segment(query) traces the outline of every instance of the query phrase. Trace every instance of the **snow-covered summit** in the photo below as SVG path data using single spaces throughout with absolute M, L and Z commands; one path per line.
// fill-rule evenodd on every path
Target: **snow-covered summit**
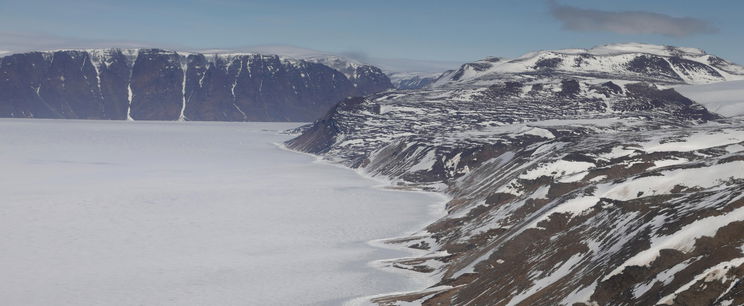
M 447 74 L 434 84 L 435 87 L 457 84 L 466 84 L 485 85 L 494 80 L 513 79 L 537 79 L 570 77 L 588 79 L 639 81 L 651 81 L 656 83 L 679 84 L 703 84 L 744 79 L 744 67 L 735 64 L 696 48 L 678 47 L 633 43 L 596 46 L 589 49 L 574 49 L 546 50 L 531 52 L 514 59 L 489 58 L 465 64 L 458 69 Z
M 688 55 L 691 56 L 703 56 L 707 54 L 704 50 L 696 48 L 686 47 L 678 47 L 672 46 L 637 43 L 619 43 L 615 44 L 609 44 L 597 46 L 589 49 L 570 49 L 556 50 L 557 53 L 572 54 L 579 54 L 588 53 L 594 55 L 616 55 L 634 53 L 640 53 L 657 55 L 662 56 Z

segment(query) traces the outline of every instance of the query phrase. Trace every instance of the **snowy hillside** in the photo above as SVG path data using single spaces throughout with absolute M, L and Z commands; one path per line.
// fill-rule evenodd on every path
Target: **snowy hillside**
M 485 84 L 495 79 L 516 78 L 525 80 L 566 75 L 579 78 L 636 81 L 646 81 L 667 84 L 701 84 L 744 79 L 744 67 L 736 65 L 718 57 L 710 55 L 699 49 L 639 44 L 615 44 L 596 47 L 591 49 L 574 49 L 532 52 L 515 59 L 489 58 L 464 65 L 440 79 L 435 86 L 442 86 L 462 84 Z
M 723 118 L 673 89 L 672 85 L 717 82 L 741 77 L 739 67 L 695 49 L 629 44 L 582 50 L 540 51 L 512 61 L 495 58 L 467 64 L 430 88 L 377 94 L 362 98 L 347 99 L 287 143 L 291 148 L 316 154 L 391 181 L 396 188 L 424 189 L 449 194 L 448 215 L 413 235 L 391 239 L 389 243 L 426 252 L 420 257 L 388 260 L 386 266 L 440 281 L 419 291 L 373 297 L 375 304 L 400 305 L 410 302 L 431 305 L 645 305 L 666 304 L 695 305 L 744 305 L 744 230 L 744 121 Z

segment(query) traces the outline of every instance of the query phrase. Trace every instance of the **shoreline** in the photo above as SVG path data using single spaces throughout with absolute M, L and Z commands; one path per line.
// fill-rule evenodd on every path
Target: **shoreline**
M 396 188 L 393 180 L 371 175 L 362 168 L 353 168 L 346 166 L 339 162 L 325 159 L 322 156 L 290 149 L 283 143 L 272 143 L 280 149 L 313 157 L 312 163 L 335 167 L 354 172 L 360 177 L 378 183 L 371 188 L 391 192 L 417 193 L 436 198 L 431 204 L 427 205 L 427 218 L 407 231 L 391 237 L 385 237 L 366 241 L 365 244 L 378 250 L 390 251 L 402 254 L 402 256 L 384 258 L 367 261 L 365 266 L 378 271 L 402 276 L 414 286 L 403 290 L 355 297 L 344 301 L 342 305 L 347 306 L 378 305 L 371 300 L 378 298 L 429 292 L 434 293 L 451 288 L 429 288 L 441 280 L 442 274 L 435 270 L 432 274 L 428 274 L 393 266 L 397 263 L 402 261 L 444 257 L 446 252 L 417 249 L 404 245 L 405 241 L 414 238 L 426 238 L 430 234 L 424 229 L 429 225 L 446 216 L 446 205 L 452 198 L 448 195 L 440 191 L 427 191 L 415 187 L 406 189 Z
M 0 121 L 11 132 L 2 136 L 14 148 L 13 153 L 0 160 L 11 173 L 23 174 L 5 186 L 8 203 L 3 226 L 9 234 L 0 243 L 10 250 L 2 255 L 4 262 L 18 263 L 5 276 L 19 285 L 3 287 L 2 298 L 21 305 L 45 305 L 55 300 L 64 305 L 90 304 L 93 300 L 112 305 L 145 304 L 183 305 L 249 303 L 269 305 L 342 305 L 356 299 L 402 290 L 420 289 L 422 284 L 411 277 L 377 268 L 373 263 L 418 254 L 411 250 L 373 244 L 380 238 L 414 233 L 442 211 L 441 198 L 429 193 L 393 193 L 381 191 L 413 191 L 392 189 L 380 179 L 375 179 L 338 164 L 279 150 L 275 144 L 290 137 L 278 133 L 299 124 L 146 122 L 142 124 L 107 121 L 29 120 Z M 23 290 L 33 283 L 38 293 L 29 295 Z M 44 185 L 40 195 L 38 184 Z

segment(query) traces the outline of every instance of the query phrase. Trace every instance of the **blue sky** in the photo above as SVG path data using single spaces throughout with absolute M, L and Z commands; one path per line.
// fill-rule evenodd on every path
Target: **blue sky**
M 639 42 L 697 47 L 744 65 L 744 1 L 632 0 L 617 1 L 587 0 L 421 1 L 417 0 L 393 1 L 316 0 L 311 1 L 165 0 L 119 0 L 115 1 L 71 0 L 30 0 L 20 1 L 0 0 L 0 49 L 72 47 L 79 45 L 144 45 L 177 48 L 236 48 L 255 45 L 283 44 L 334 52 L 348 52 L 386 58 L 411 58 L 427 60 L 469 61 L 489 56 L 513 57 L 532 50 L 583 47 L 619 42 Z

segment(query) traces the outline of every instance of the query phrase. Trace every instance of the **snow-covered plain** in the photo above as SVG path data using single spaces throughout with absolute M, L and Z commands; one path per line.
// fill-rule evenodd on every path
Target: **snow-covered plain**
M 334 305 L 359 296 L 419 288 L 419 284 L 401 275 L 375 270 L 366 264 L 373 260 L 407 255 L 371 247 L 366 241 L 400 235 L 418 228 L 434 217 L 439 198 L 430 194 L 384 190 L 374 187 L 379 184 L 349 170 L 315 161 L 314 157 L 283 150 L 275 144 L 291 137 L 278 133 L 297 124 L 254 123 L 130 122 L 30 120 L 0 120 L 0 233 L 0 305 Z
M 744 81 L 731 81 L 702 85 L 689 85 L 677 87 L 676 90 L 685 96 L 703 105 L 709 110 L 726 117 L 744 116 Z

